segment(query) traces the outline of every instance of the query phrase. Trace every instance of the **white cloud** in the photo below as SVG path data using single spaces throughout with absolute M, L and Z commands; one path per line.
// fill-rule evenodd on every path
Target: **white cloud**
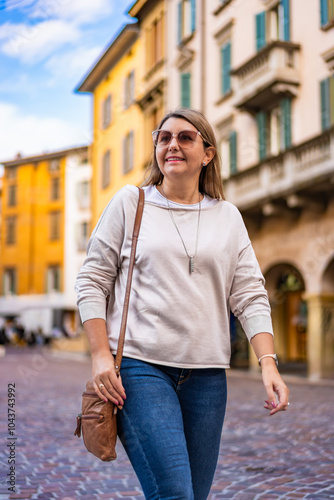
M 7 161 L 13 159 L 19 151 L 24 156 L 37 155 L 48 151 L 50 152 L 87 144 L 89 141 L 90 134 L 82 126 L 67 122 L 57 118 L 45 118 L 35 115 L 21 115 L 17 107 L 6 103 L 0 102 L 0 161 Z
M 70 42 L 76 42 L 80 37 L 80 32 L 76 26 L 61 20 L 50 20 L 38 24 L 34 26 L 22 25 L 20 30 L 16 31 L 16 34 L 8 39 L 1 47 L 2 52 L 7 55 L 17 57 L 27 63 L 37 63 L 43 60 L 48 56 Z
M 88 68 L 90 67 L 97 58 L 101 51 L 101 47 L 90 48 L 80 47 L 73 50 L 64 52 L 64 53 L 55 54 L 47 60 L 45 67 L 53 77 L 56 83 L 65 79 L 72 79 L 77 83 L 79 76 L 86 73 Z M 0 87 L 1 89 L 1 82 Z
M 92 23 L 112 13 L 112 2 L 108 0 L 38 0 L 37 1 L 30 15 L 34 18 L 43 19 L 54 18 L 67 20 L 76 25 Z

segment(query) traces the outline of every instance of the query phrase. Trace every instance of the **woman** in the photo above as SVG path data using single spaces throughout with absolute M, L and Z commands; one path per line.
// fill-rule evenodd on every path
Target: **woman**
M 154 156 L 145 188 L 145 206 L 137 248 L 121 376 L 117 379 L 114 364 L 130 251 L 132 231 L 138 195 L 137 187 L 127 185 L 115 195 L 106 208 L 90 239 L 87 258 L 77 279 L 78 304 L 91 349 L 94 386 L 99 396 L 118 404 L 118 429 L 123 444 L 142 486 L 146 499 L 206 499 L 209 493 L 217 462 L 226 403 L 226 384 L 225 369 L 229 368 L 230 354 L 229 315 L 231 310 L 239 319 L 261 364 L 263 380 L 268 396 L 265 406 L 271 415 L 288 408 L 288 390 L 277 371 L 268 298 L 262 275 L 240 214 L 236 207 L 224 200 L 216 142 L 212 128 L 200 112 L 188 109 L 167 113 L 153 134 Z M 106 325 L 106 298 L 109 294 L 109 300 Z

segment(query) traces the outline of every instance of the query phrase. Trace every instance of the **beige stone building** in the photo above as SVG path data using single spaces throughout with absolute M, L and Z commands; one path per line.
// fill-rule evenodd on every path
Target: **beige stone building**
M 271 301 L 277 351 L 281 363 L 287 369 L 307 372 L 311 378 L 334 377 L 334 75 L 334 17 L 333 0 L 179 0 L 166 1 L 167 36 L 167 70 L 166 109 L 187 105 L 202 110 L 214 126 L 218 138 L 227 199 L 237 205 L 243 214 L 259 261 L 265 276 Z M 257 361 L 251 357 L 251 365 L 255 367 Z

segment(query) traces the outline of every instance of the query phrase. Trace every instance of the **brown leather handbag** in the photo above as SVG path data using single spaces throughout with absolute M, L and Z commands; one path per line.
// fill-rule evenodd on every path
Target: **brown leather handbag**
M 117 437 L 117 424 L 116 413 L 117 409 L 114 404 L 109 401 L 105 402 L 97 395 L 94 389 L 93 381 L 89 380 L 86 385 L 86 389 L 82 396 L 82 411 L 77 417 L 77 427 L 74 433 L 79 439 L 82 433 L 84 445 L 88 451 L 103 461 L 111 461 L 116 459 L 117 455 L 115 450 Z M 131 286 L 137 244 L 140 228 L 144 205 L 144 191 L 139 187 L 139 196 L 135 220 L 133 233 L 129 267 L 121 324 L 115 363 L 116 374 L 119 376 L 123 352 Z

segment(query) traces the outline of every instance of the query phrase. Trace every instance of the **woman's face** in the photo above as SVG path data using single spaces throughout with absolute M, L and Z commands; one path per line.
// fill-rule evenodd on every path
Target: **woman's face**
M 182 181 L 188 181 L 192 179 L 197 182 L 199 178 L 201 170 L 203 166 L 203 162 L 208 163 L 212 158 L 214 154 L 210 148 L 205 149 L 203 140 L 199 134 L 196 139 L 189 148 L 180 146 L 176 136 L 173 136 L 171 141 L 167 147 L 156 147 L 156 157 L 159 168 L 166 179 Z M 163 123 L 160 130 L 165 130 L 170 132 L 176 134 L 182 131 L 192 131 L 197 132 L 197 129 L 188 121 L 181 118 L 171 117 Z

